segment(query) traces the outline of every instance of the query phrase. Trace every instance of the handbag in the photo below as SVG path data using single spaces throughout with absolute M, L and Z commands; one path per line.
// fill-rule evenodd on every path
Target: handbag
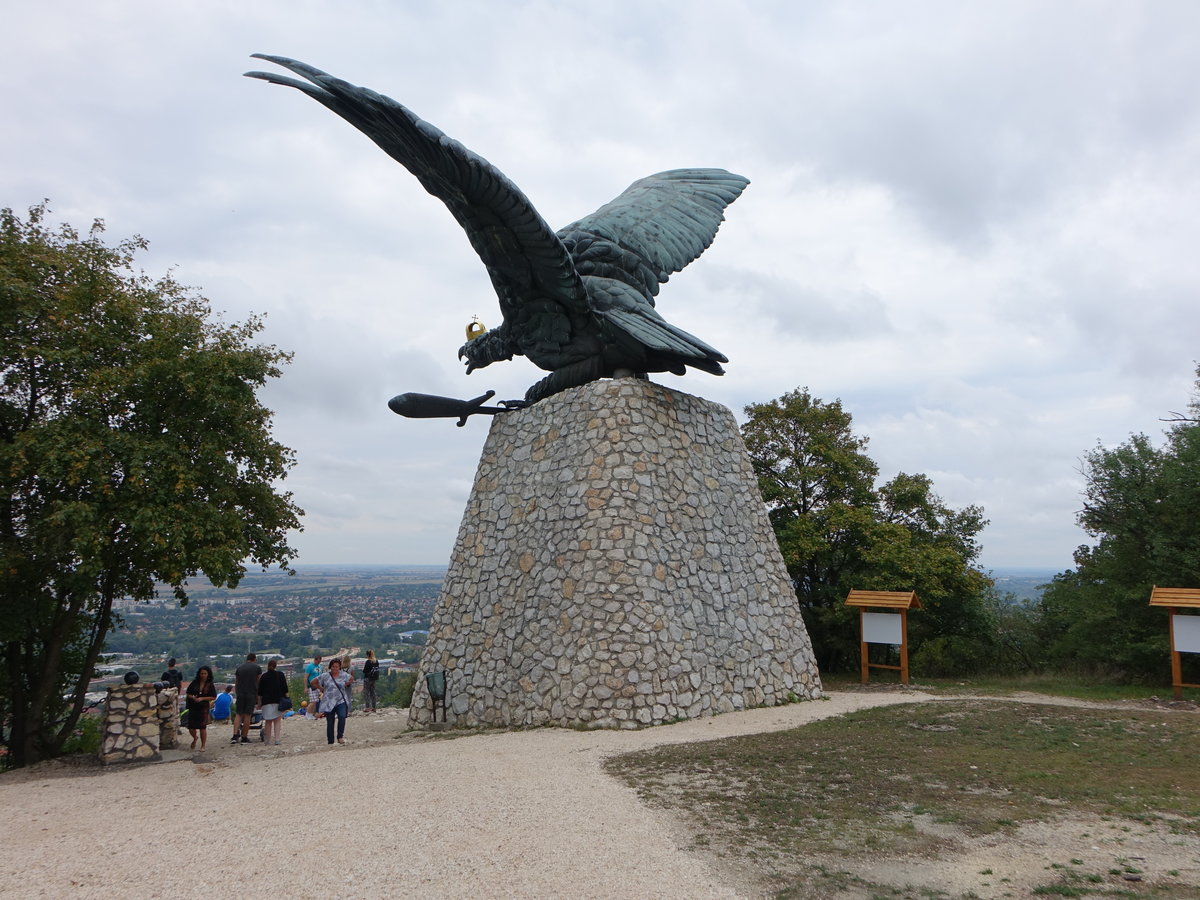
M 289 696 L 283 696 L 277 704 L 280 711 L 286 711 L 292 709 L 293 704 Z

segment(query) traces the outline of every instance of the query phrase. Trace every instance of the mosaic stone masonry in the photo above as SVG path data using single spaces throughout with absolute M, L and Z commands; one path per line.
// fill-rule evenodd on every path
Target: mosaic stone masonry
M 573 726 L 634 728 L 755 706 L 818 698 L 822 689 L 806 631 L 734 417 L 727 408 L 649 382 L 621 379 L 595 382 L 555 395 L 527 409 L 497 415 L 491 426 L 423 656 L 409 721 L 421 728 L 432 722 L 424 674 L 442 669 L 447 673 L 448 721 L 457 726 Z
M 173 688 L 156 691 L 152 684 L 137 683 L 132 685 L 116 685 L 108 688 L 100 752 L 101 761 L 105 764 L 124 762 L 147 761 L 161 759 L 161 751 L 177 748 L 179 726 L 178 709 L 178 691 Z

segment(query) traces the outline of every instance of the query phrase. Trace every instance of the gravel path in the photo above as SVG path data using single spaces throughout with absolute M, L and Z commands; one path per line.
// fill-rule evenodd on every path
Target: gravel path
M 346 747 L 326 747 L 323 723 L 287 720 L 281 746 L 228 745 L 229 728 L 212 727 L 207 754 L 175 753 L 176 761 L 125 768 L 74 770 L 55 764 L 0 776 L 0 804 L 9 828 L 0 848 L 0 897 L 190 898 L 265 894 L 283 897 L 598 898 L 726 898 L 746 896 L 703 856 L 681 850 L 685 838 L 669 815 L 642 805 L 633 791 L 602 772 L 602 762 L 610 755 L 654 746 L 778 730 L 872 706 L 929 700 L 929 695 L 913 692 L 831 694 L 827 700 L 742 712 L 633 732 L 542 729 L 440 739 L 401 734 L 406 720 L 395 712 L 349 719 Z

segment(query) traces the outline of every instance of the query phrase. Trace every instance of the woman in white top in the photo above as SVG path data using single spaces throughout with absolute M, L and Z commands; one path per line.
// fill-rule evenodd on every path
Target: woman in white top
M 333 745 L 335 737 L 335 719 L 336 721 L 336 739 L 339 744 L 345 744 L 344 735 L 345 723 L 350 704 L 351 685 L 353 678 L 349 671 L 343 673 L 341 659 L 333 658 L 329 664 L 329 671 L 312 680 L 311 685 L 321 692 L 319 711 L 325 715 L 327 726 L 327 743 Z

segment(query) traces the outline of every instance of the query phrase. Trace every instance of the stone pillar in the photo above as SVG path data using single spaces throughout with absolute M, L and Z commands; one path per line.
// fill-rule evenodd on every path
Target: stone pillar
M 530 407 L 494 417 L 420 665 L 410 720 L 415 727 L 428 727 L 431 715 L 424 674 L 439 670 L 447 672 L 450 723 L 462 726 L 576 725 L 633 728 L 749 707 L 818 698 L 822 691 L 809 640 L 734 417 L 727 408 L 649 382 L 624 379 L 595 382 L 558 394 Z
M 132 685 L 115 685 L 108 688 L 100 754 L 102 763 L 145 761 L 161 759 L 161 750 L 174 748 L 177 744 L 178 724 L 178 691 L 174 688 L 156 691 L 152 684 L 137 683 Z
M 177 749 L 179 744 L 180 716 L 178 689 L 172 688 L 158 692 L 156 714 L 159 725 L 159 750 L 170 750 Z

